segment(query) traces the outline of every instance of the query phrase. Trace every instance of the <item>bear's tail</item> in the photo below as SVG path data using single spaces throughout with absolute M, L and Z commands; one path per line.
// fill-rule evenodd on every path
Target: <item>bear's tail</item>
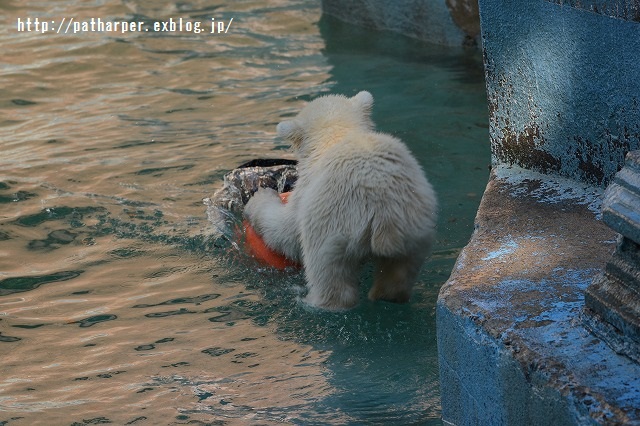
M 373 216 L 370 227 L 370 247 L 373 254 L 382 257 L 394 257 L 406 254 L 407 251 L 406 244 L 408 237 L 400 225 L 401 217 L 390 217 L 393 215 L 387 215 L 377 212 Z

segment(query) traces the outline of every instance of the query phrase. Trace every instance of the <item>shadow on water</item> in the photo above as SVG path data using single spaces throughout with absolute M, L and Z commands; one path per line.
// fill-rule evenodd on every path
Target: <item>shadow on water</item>
M 331 73 L 334 78 L 334 88 L 339 92 L 342 85 L 348 86 L 359 81 L 365 85 L 367 74 L 378 80 L 387 71 L 392 77 L 391 81 L 396 88 L 400 88 L 405 80 L 396 78 L 399 74 L 406 73 L 411 75 L 430 66 L 446 69 L 450 79 L 462 84 L 467 84 L 471 87 L 484 89 L 484 72 L 481 53 L 475 50 L 461 47 L 433 45 L 395 33 L 387 32 L 378 32 L 344 22 L 331 16 L 323 15 L 318 24 L 325 46 L 323 53 L 333 66 Z M 425 96 L 430 83 L 429 78 L 424 78 L 412 83 L 422 85 L 424 90 L 414 93 L 415 96 Z M 376 60 L 382 57 L 388 58 L 381 63 Z M 396 67 L 391 64 L 388 60 L 395 61 Z M 348 64 L 358 66 L 350 69 Z M 374 75 L 376 71 L 382 74 Z M 411 66 L 417 67 L 411 70 Z

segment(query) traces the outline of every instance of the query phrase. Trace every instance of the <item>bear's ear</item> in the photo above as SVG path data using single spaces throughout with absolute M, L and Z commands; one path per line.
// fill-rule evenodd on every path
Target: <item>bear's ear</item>
M 358 105 L 363 109 L 366 110 L 370 110 L 373 104 L 373 96 L 367 91 L 361 91 L 352 98 L 352 102 L 353 102 Z
M 291 120 L 287 120 L 279 123 L 276 128 L 278 136 L 287 139 L 295 137 L 295 134 L 299 131 L 299 127 L 295 121 Z
M 279 123 L 276 128 L 278 136 L 288 140 L 292 141 L 294 145 L 298 145 L 301 141 L 302 137 L 302 129 L 298 122 L 294 120 L 287 120 Z

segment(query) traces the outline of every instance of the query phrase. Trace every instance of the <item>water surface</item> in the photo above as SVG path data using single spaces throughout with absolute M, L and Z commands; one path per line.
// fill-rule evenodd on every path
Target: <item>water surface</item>
M 472 231 L 474 214 L 488 175 L 489 147 L 481 62 L 477 52 L 431 46 L 401 37 L 358 29 L 321 16 L 318 2 L 309 0 L 224 2 L 197 0 L 182 2 L 127 0 L 2 2 L 0 77 L 0 239 L 0 425 L 157 424 L 441 424 L 434 319 L 437 293 Z M 301 273 L 279 273 L 261 269 L 226 240 L 214 236 L 201 200 L 220 187 L 223 173 L 253 158 L 293 157 L 275 134 L 275 123 L 296 113 L 307 100 L 327 92 L 352 95 L 364 89 L 375 95 L 374 118 L 380 129 L 404 139 L 420 161 L 439 195 L 441 207 L 436 253 L 423 270 L 412 301 L 406 305 L 368 302 L 364 296 L 370 285 L 370 270 L 363 271 L 362 304 L 350 312 L 328 313 L 308 309 L 296 300 L 305 284 Z M 164 32 L 55 34 L 17 31 L 16 21 L 27 17 L 59 22 L 62 18 L 157 22 L 174 19 L 233 22 L 225 34 Z

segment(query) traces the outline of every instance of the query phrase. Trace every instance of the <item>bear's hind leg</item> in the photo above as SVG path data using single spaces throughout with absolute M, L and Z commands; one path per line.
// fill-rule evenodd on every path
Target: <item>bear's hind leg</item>
M 416 254 L 393 258 L 385 257 L 378 257 L 374 259 L 375 267 L 375 273 L 374 284 L 368 295 L 370 300 L 383 300 L 398 303 L 405 303 L 409 301 L 411 294 L 413 285 L 416 280 L 422 264 L 424 260 L 424 256 Z

